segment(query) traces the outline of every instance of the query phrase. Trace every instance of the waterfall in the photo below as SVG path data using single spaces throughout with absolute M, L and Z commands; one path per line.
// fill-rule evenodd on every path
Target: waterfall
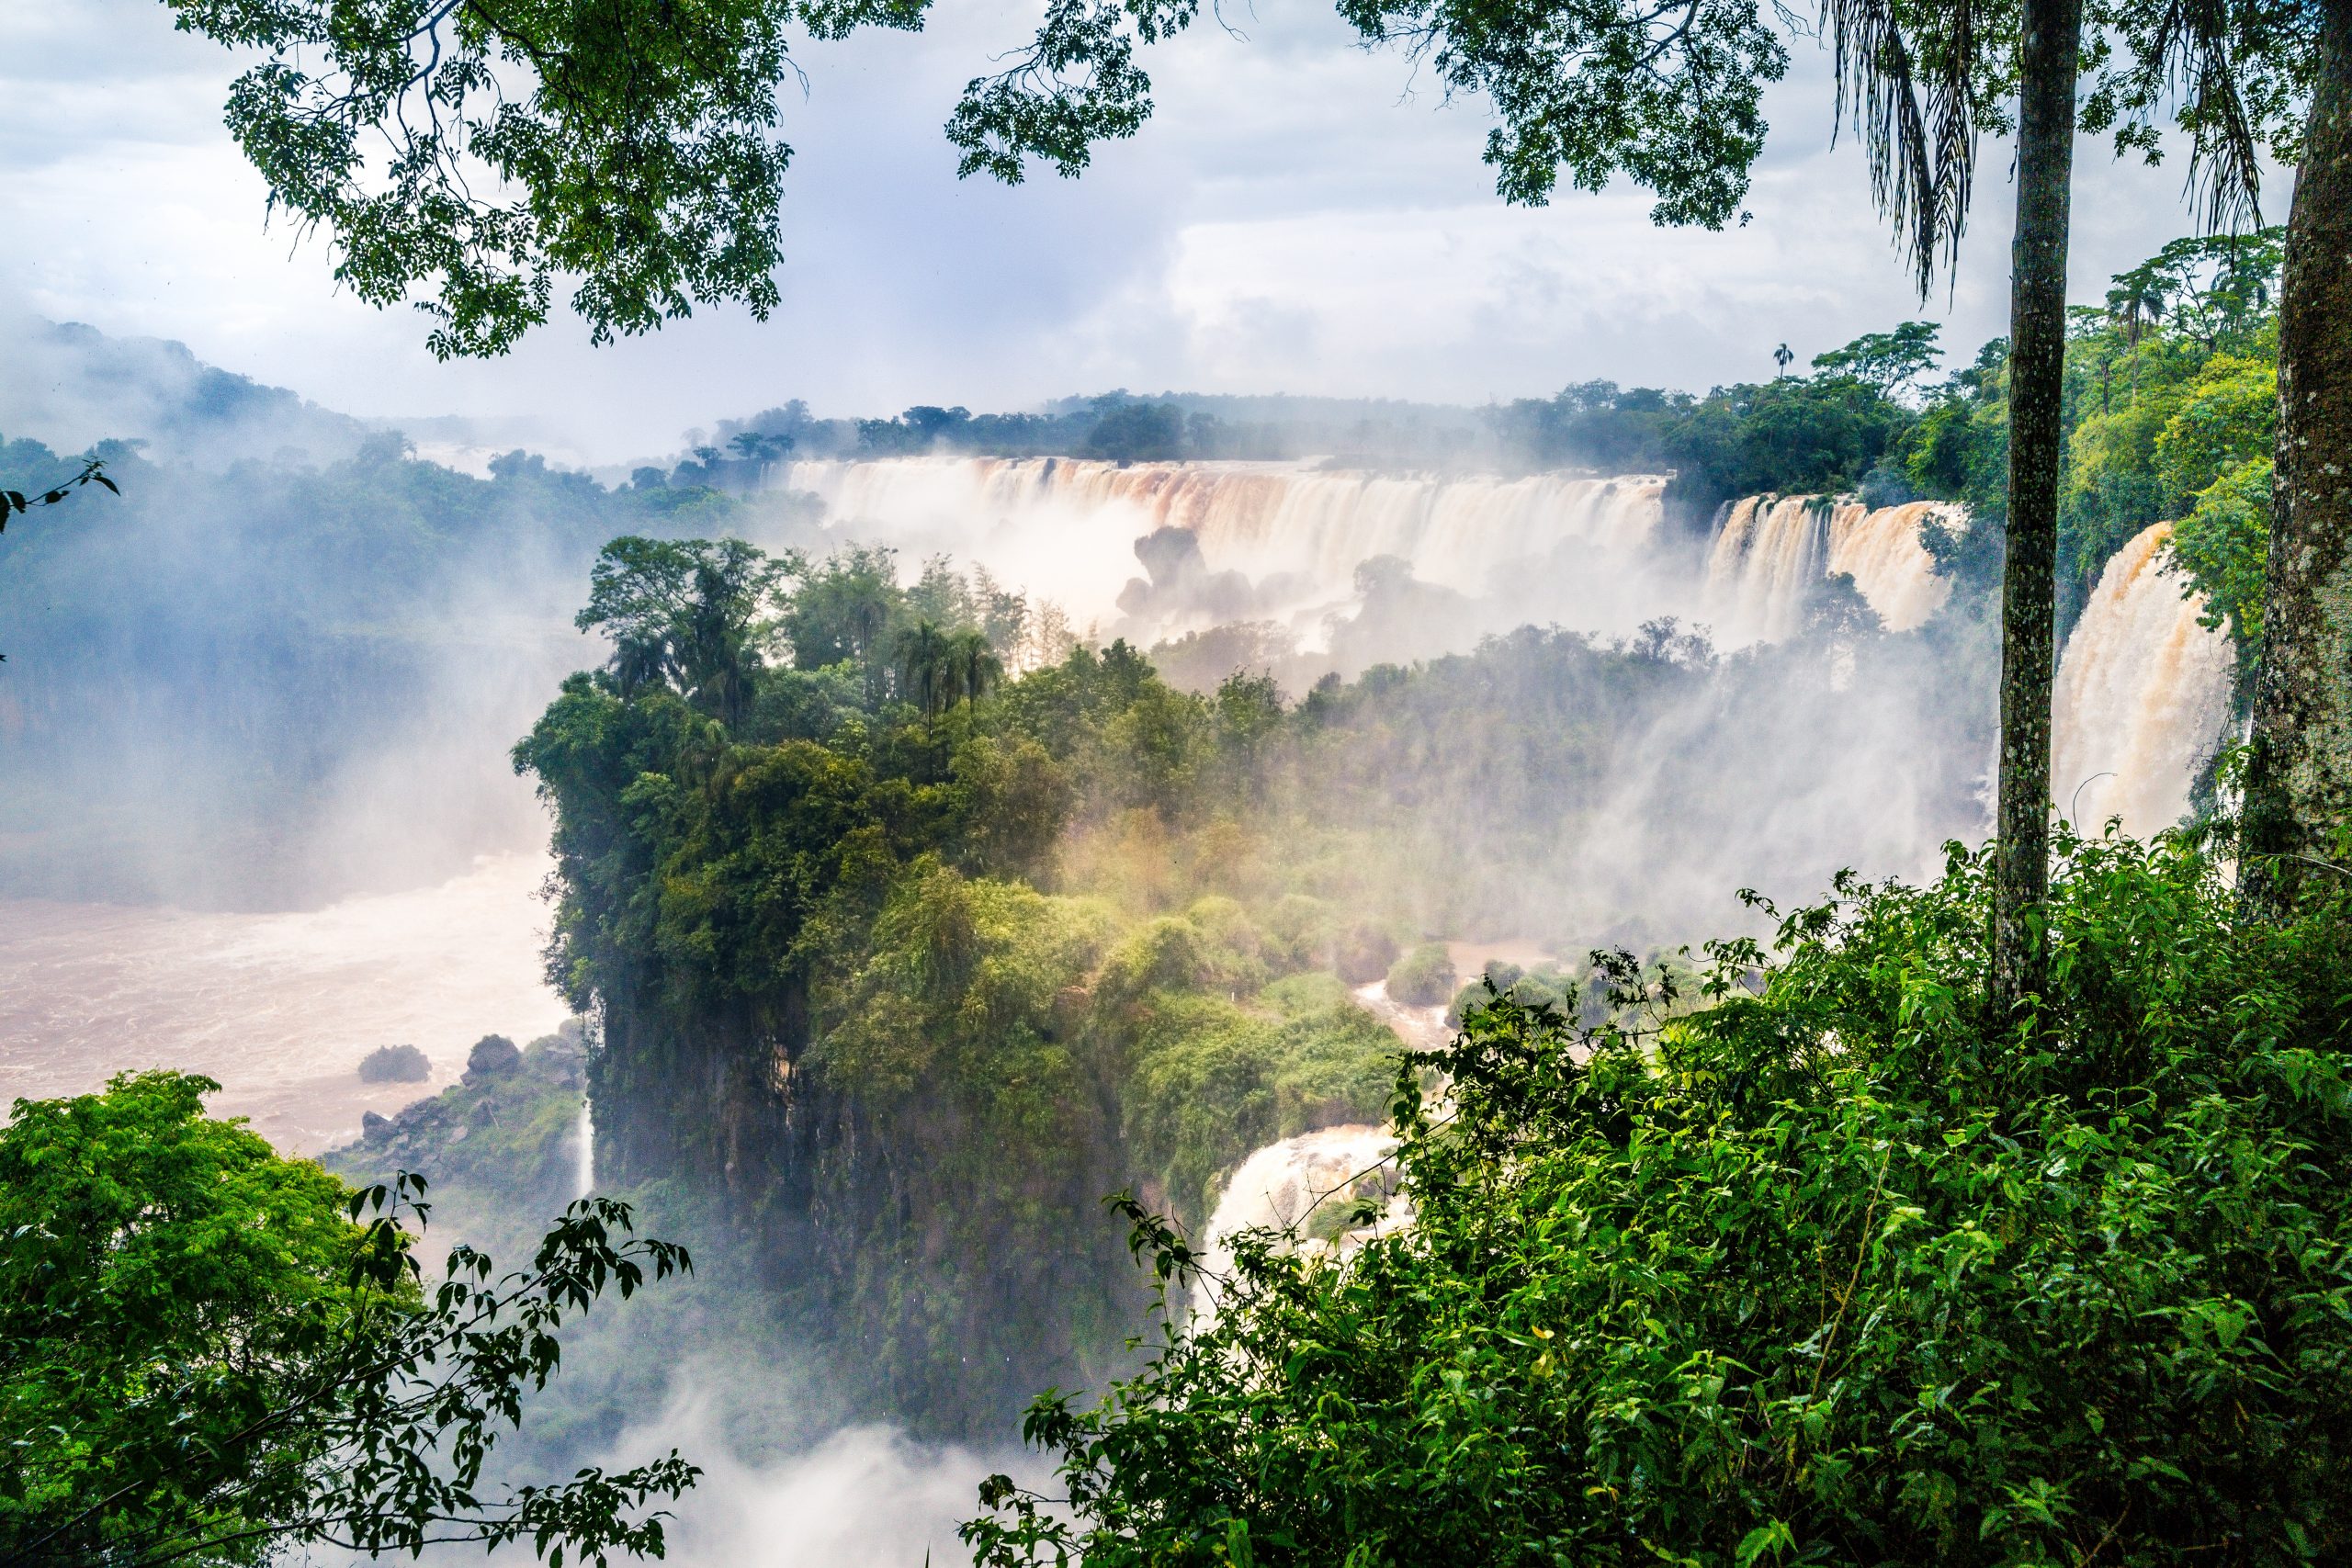
M 1237 1168 L 1213 1213 L 1203 1240 L 1203 1262 L 1207 1272 L 1223 1275 L 1231 1266 L 1230 1238 L 1242 1230 L 1260 1227 L 1280 1229 L 1306 1224 L 1311 1215 L 1334 1216 L 1353 1200 L 1345 1189 L 1359 1178 L 1386 1174 L 1384 1163 L 1398 1145 L 1395 1132 L 1384 1127 L 1350 1123 L 1310 1132 L 1260 1147 Z M 1195 1310 L 1211 1314 L 1215 1312 L 1214 1282 L 1202 1280 Z M 1324 1244 L 1309 1241 L 1301 1244 L 1310 1247 Z
M 1123 586 L 1138 573 L 1134 541 L 1162 527 L 1190 532 L 1207 570 L 1248 579 L 1254 617 L 1291 624 L 1313 645 L 1325 618 L 1357 603 L 1356 568 L 1376 556 L 1402 558 L 1419 581 L 1475 597 L 1506 590 L 1522 599 L 1532 583 L 1554 594 L 1533 618 L 1558 618 L 1571 608 L 1630 628 L 1659 609 L 1654 593 L 1623 593 L 1616 582 L 1651 550 L 1662 515 L 1663 477 L 1540 474 L 1520 478 L 1403 476 L 1324 469 L 1306 463 L 1217 461 L 1128 465 L 1061 458 L 915 457 L 786 464 L 778 482 L 822 501 L 828 525 L 862 538 L 945 550 L 1063 605 L 1080 621 L 1112 626 Z M 1214 623 L 1199 619 L 1129 627 L 1146 639 Z
M 576 1125 L 575 1174 L 575 1199 L 587 1199 L 594 1190 L 594 1133 L 590 1098 L 584 1088 Z
M 1706 575 L 1706 604 L 1719 642 L 1726 646 L 1786 639 L 1800 630 L 1814 585 L 1828 575 L 1847 573 L 1890 632 L 1904 632 L 1921 626 L 1949 598 L 1950 582 L 1936 572 L 1934 561 L 1920 540 L 1920 529 L 1929 518 L 1958 516 L 1958 507 L 1925 501 L 1872 510 L 1853 500 L 1809 496 L 1757 496 L 1731 504 L 1710 547 Z
M 2222 732 L 2230 709 L 2233 655 L 2227 633 L 2199 625 L 2202 598 L 2184 595 L 2163 556 L 2172 525 L 2160 523 L 2143 531 L 2109 559 L 2061 657 L 2053 700 L 2052 793 L 2059 808 L 2079 829 L 2095 829 L 2109 816 L 2121 816 L 2126 831 L 2143 836 L 2176 823 L 2187 810 L 2195 771 Z

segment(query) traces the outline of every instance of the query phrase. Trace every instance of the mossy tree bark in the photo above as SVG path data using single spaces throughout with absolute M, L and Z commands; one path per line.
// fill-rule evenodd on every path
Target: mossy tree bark
M 2054 656 L 2053 580 L 2060 467 L 2071 175 L 2082 0 L 2025 0 L 2018 175 L 2018 209 L 2013 252 L 2008 512 L 2004 581 L 1998 810 L 1993 943 L 1993 999 L 2005 1011 L 2041 988 L 2044 958 L 2041 915 L 2047 897 L 2052 709 Z
M 2279 411 L 2267 589 L 2245 803 L 2241 886 L 2248 912 L 2274 918 L 2290 910 L 2314 879 L 2326 878 L 2342 834 L 2352 828 L 2352 0 L 2324 0 L 2317 73 L 2290 220 L 2280 324 Z

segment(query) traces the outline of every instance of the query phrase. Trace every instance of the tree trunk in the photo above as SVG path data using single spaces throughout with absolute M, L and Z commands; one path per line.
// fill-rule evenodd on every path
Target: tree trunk
M 1997 830 L 1993 941 L 1993 998 L 2003 1013 L 2042 988 L 2046 955 L 2041 929 L 2047 891 L 2052 710 L 2054 655 L 2053 581 L 2060 468 L 2071 173 L 2082 0 L 2025 0 L 2017 173 L 2018 204 L 2013 254 L 2007 547 L 2005 558 Z
M 2244 807 L 2241 882 L 2244 908 L 2256 917 L 2279 918 L 2291 910 L 2307 886 L 2332 874 L 2321 866 L 2342 848 L 2338 839 L 2352 824 L 2352 0 L 2324 0 L 2317 74 L 2290 220 L 2280 321 L 2279 411 L 2267 589 Z

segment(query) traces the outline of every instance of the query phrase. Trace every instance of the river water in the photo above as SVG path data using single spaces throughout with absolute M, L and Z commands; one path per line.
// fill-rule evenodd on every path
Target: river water
M 116 1072 L 160 1066 L 205 1074 L 223 1084 L 213 1111 L 245 1116 L 279 1148 L 313 1153 L 356 1136 L 363 1111 L 387 1112 L 454 1082 L 473 1041 L 493 1032 L 524 1043 L 553 1030 L 569 1013 L 540 973 L 549 910 L 537 895 L 550 866 L 543 853 L 510 852 L 478 858 L 469 870 L 431 887 L 346 899 L 312 911 L 254 914 L 19 900 L 0 905 L 0 1101 L 93 1091 Z M 433 1061 L 433 1078 L 424 1084 L 361 1085 L 356 1067 L 372 1048 L 413 1043 Z

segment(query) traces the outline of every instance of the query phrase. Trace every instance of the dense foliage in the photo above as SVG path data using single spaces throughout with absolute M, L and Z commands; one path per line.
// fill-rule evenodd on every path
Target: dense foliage
M 2222 873 L 2191 845 L 2066 840 L 2052 893 L 2052 987 L 2024 1021 L 1996 1020 L 1984 997 L 1987 857 L 1954 852 L 1946 875 L 1925 887 L 1842 882 L 1831 900 L 1788 914 L 1774 942 L 1714 944 L 1703 1008 L 1657 1026 L 1580 1028 L 1549 1004 L 1493 996 L 1441 1058 L 1451 1089 L 1436 1103 L 1400 1082 L 1407 1225 L 1363 1203 L 1340 1251 L 1283 1248 L 1271 1234 L 1238 1247 L 1213 1322 L 1177 1314 L 1146 1370 L 1095 1404 L 1048 1394 L 1026 1428 L 1060 1463 L 1069 1507 L 1052 1509 L 1000 1478 L 967 1533 L 982 1562 L 2294 1562 L 2340 1560 L 2352 1532 L 2340 1472 L 2352 1441 L 2352 1253 L 2346 1250 L 2352 1097 L 2344 1072 L 2352 922 L 2340 904 L 2282 928 L 2233 922 Z M 1131 1202 L 1138 1250 L 1180 1282 L 1200 1260 L 1177 1232 Z M 1657 976 L 1618 964 L 1620 999 L 1666 1000 Z
M 689 1264 L 679 1247 L 630 1238 L 628 1207 L 596 1201 L 567 1209 L 526 1270 L 500 1277 L 487 1256 L 460 1246 L 437 1281 L 424 1283 L 412 1243 L 425 1216 L 422 1181 L 406 1177 L 355 1192 L 314 1164 L 283 1158 L 241 1124 L 202 1115 L 208 1079 L 156 1072 L 116 1078 L 104 1094 L 16 1104 L 0 1138 L 0 1557 L 13 1563 L 261 1562 L 293 1541 L 412 1552 L 427 1540 L 529 1542 L 548 1560 L 662 1551 L 662 1514 L 650 1504 L 679 1495 L 697 1473 L 675 1454 L 625 1472 L 588 1468 L 554 1485 L 484 1486 L 483 1462 L 559 1365 L 558 1330 L 613 1285 L 622 1297 Z
M 1529 935 L 1564 953 L 1605 937 L 1651 946 L 1668 933 L 1627 917 L 1632 899 L 1654 921 L 1718 899 L 1724 867 L 1844 854 L 1807 835 L 1854 836 L 1852 815 L 1826 807 L 1759 843 L 1732 796 L 1765 787 L 1793 802 L 1838 787 L 1816 760 L 1874 742 L 1861 691 L 1940 665 L 1922 638 L 1811 639 L 1728 660 L 1668 626 L 1622 645 L 1531 628 L 1464 656 L 1323 682 L 1293 705 L 1264 677 L 1236 673 L 1202 694 L 1174 689 L 1125 644 L 1046 653 L 1020 599 L 935 561 L 906 586 L 887 550 L 768 558 L 740 545 L 622 539 L 605 554 L 583 621 L 615 637 L 611 664 L 573 677 L 515 754 L 554 807 L 561 889 L 551 971 L 574 1004 L 603 1020 L 589 1067 L 604 1178 L 628 1184 L 676 1175 L 718 1185 L 753 1224 L 816 1337 L 846 1336 L 874 1398 L 956 1427 L 983 1425 L 1012 1394 L 1116 1347 L 1134 1294 L 1114 1247 L 1080 1221 L 1103 1191 L 1132 1183 L 1194 1224 L 1206 1218 L 1219 1175 L 1268 1140 L 1379 1113 L 1396 1040 L 1345 988 L 1385 977 L 1406 945 L 1439 934 Z M 1756 735 L 1713 723 L 1719 713 L 1761 710 L 1768 691 L 1816 744 L 1755 756 Z M 1442 1007 L 1457 981 L 1442 946 L 1410 956 L 1391 993 Z M 1671 750 L 1627 757 L 1623 738 L 1670 726 Z M 1976 809 L 1954 785 L 1955 819 Z

